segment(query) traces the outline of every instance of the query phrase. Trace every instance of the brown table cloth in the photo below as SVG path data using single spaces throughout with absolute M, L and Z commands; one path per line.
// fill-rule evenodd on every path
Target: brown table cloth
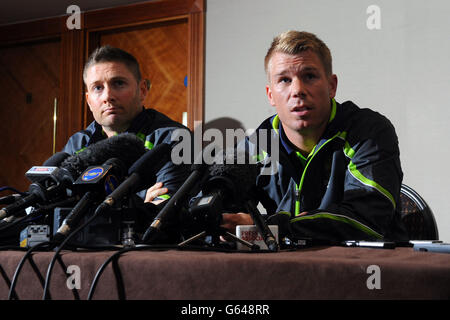
M 254 253 L 175 250 L 151 250 L 131 251 L 119 256 L 118 265 L 123 281 L 126 299 L 220 300 L 337 299 L 450 299 L 450 254 L 415 251 L 411 248 L 382 249 L 331 247 L 314 247 L 295 251 L 285 251 L 273 253 Z M 80 299 L 86 299 L 97 270 L 115 251 L 80 252 L 62 251 L 62 259 L 66 267 L 79 266 L 80 288 L 78 292 Z M 45 277 L 53 252 L 34 252 L 32 258 L 39 271 L 34 270 L 29 262 L 25 264 L 18 278 L 16 290 L 19 299 L 42 299 L 43 287 L 38 275 Z M 0 251 L 0 299 L 8 299 L 9 285 L 18 263 L 26 252 L 20 251 Z M 119 292 L 115 274 L 110 263 L 100 278 L 92 299 L 119 299 Z M 74 295 L 66 283 L 68 275 L 57 262 L 54 267 L 50 284 L 51 299 L 74 299 Z

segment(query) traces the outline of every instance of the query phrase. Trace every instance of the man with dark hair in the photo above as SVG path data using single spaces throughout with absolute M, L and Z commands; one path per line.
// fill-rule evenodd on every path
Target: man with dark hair
M 102 62 L 122 62 L 134 76 L 139 83 L 143 79 L 140 71 L 140 67 L 138 62 L 134 56 L 127 52 L 118 48 L 115 48 L 108 45 L 104 45 L 106 46 L 99 47 L 92 52 L 89 57 L 85 64 L 83 72 L 83 80 L 86 81 L 87 72 L 92 65 Z
M 89 57 L 85 65 L 83 73 L 83 79 L 86 86 L 86 100 L 95 120 L 84 130 L 77 132 L 70 138 L 62 151 L 72 154 L 79 152 L 89 145 L 122 132 L 129 132 L 135 134 L 144 141 L 146 148 L 150 149 L 161 143 L 171 143 L 171 135 L 174 130 L 181 128 L 188 129 L 159 112 L 153 109 L 146 109 L 143 105 L 148 89 L 146 80 L 142 79 L 138 61 L 130 54 L 123 50 L 109 46 L 103 46 L 95 50 Z M 157 174 L 157 184 L 148 190 L 145 200 L 156 203 L 164 200 L 176 191 L 187 175 L 185 167 L 168 162 Z
M 313 34 L 306 32 L 288 31 L 274 38 L 265 58 L 265 67 L 268 79 L 266 91 L 269 102 L 275 108 L 277 113 L 263 122 L 252 136 L 243 141 L 239 147 L 245 148 L 262 162 L 276 152 L 279 161 L 272 175 L 260 174 L 256 182 L 260 192 L 260 199 L 267 211 L 270 223 L 279 224 L 281 236 L 288 236 L 291 240 L 307 238 L 329 241 L 391 239 L 406 239 L 406 233 L 399 216 L 399 196 L 403 175 L 400 164 L 398 141 L 393 125 L 386 117 L 369 109 L 361 109 L 349 100 L 341 104 L 336 102 L 337 76 L 332 73 L 331 53 L 327 46 Z M 236 225 L 253 224 L 252 218 L 246 213 L 224 214 L 224 227 L 233 230 Z M 258 141 L 260 131 L 268 131 L 266 142 Z M 278 141 L 279 148 L 271 151 L 270 139 Z M 260 145 L 267 145 L 267 150 L 258 151 Z

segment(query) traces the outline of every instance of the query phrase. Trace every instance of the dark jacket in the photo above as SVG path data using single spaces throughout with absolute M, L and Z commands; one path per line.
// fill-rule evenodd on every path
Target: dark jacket
M 406 233 L 399 217 L 399 195 L 403 174 L 400 166 L 398 140 L 393 126 L 389 120 L 380 114 L 369 109 L 361 109 L 351 102 L 339 104 L 333 100 L 330 120 L 322 137 L 308 157 L 302 157 L 295 149 L 284 134 L 279 118 L 275 115 L 265 120 L 253 134 L 246 139 L 244 143 L 252 155 L 257 157 L 266 170 L 271 170 L 272 174 L 260 174 L 257 179 L 257 185 L 260 192 L 260 200 L 270 216 L 269 223 L 279 224 L 281 236 L 286 235 L 290 238 L 299 239 L 307 238 L 337 241 L 346 240 L 405 239 Z M 262 129 L 271 130 L 266 139 L 259 136 Z M 276 155 L 270 149 L 278 150 L 278 161 L 275 165 Z M 298 215 L 303 212 L 309 212 L 303 216 Z M 278 143 L 278 148 L 274 145 L 274 141 Z
M 155 146 L 162 143 L 174 144 L 171 137 L 175 129 L 181 129 L 190 130 L 181 124 L 172 120 L 163 114 L 153 109 L 144 109 L 132 122 L 127 132 L 135 134 L 143 140 L 146 148 L 151 149 Z M 101 126 L 94 120 L 86 129 L 78 132 L 71 136 L 62 151 L 73 155 L 94 143 L 106 138 Z M 185 165 L 175 165 L 171 162 L 167 162 L 157 174 L 157 182 L 163 182 L 169 191 L 166 197 L 174 194 L 187 177 L 188 171 Z M 145 189 L 139 195 L 145 197 Z

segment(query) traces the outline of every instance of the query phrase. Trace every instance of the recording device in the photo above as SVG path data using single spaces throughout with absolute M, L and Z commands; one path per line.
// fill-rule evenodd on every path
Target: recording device
M 46 242 L 50 240 L 50 227 L 47 225 L 30 225 L 21 231 L 20 236 L 20 247 L 26 248 L 30 248 L 34 246 L 39 243 Z

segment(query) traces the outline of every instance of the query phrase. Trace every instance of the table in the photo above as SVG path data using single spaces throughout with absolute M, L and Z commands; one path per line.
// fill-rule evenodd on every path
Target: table
M 293 251 L 282 251 L 274 253 L 204 251 L 168 249 L 130 251 L 120 255 L 116 263 L 124 285 L 123 298 L 134 300 L 217 300 L 286 300 L 309 299 L 450 299 L 450 254 L 413 251 L 412 247 L 398 247 L 394 249 L 382 249 L 330 246 L 319 246 Z M 81 300 L 86 299 L 98 268 L 116 252 L 112 250 L 94 251 L 63 251 L 61 255 L 66 271 L 58 263 L 54 266 L 50 286 L 51 298 L 55 300 L 71 300 L 75 298 L 70 286 L 79 285 L 78 295 Z M 32 258 L 36 267 L 35 271 L 29 262 L 25 263 L 17 281 L 16 292 L 20 300 L 42 299 L 43 287 L 37 274 L 45 278 L 48 265 L 55 252 L 33 252 Z M 0 299 L 8 299 L 9 285 L 18 263 L 26 252 L 17 250 L 0 250 Z M 113 265 L 109 264 L 100 278 L 92 299 L 114 300 L 120 297 Z M 67 283 L 69 275 L 74 281 Z

